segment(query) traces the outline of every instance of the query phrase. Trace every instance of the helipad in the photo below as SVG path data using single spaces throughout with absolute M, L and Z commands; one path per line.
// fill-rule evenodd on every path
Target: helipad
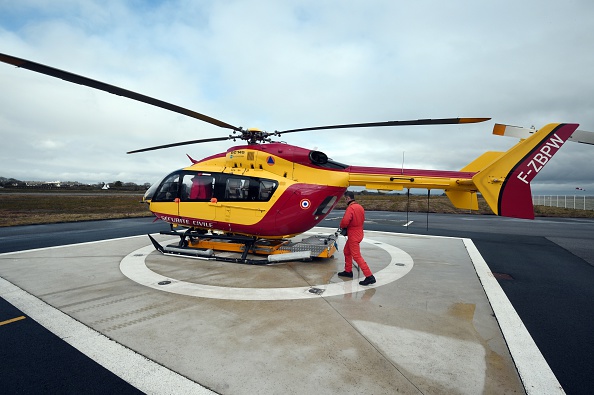
M 141 248 L 127 255 L 120 263 L 120 269 L 128 278 L 141 284 L 162 291 L 183 295 L 207 298 L 237 300 L 283 300 L 316 298 L 349 294 L 388 284 L 399 279 L 408 273 L 412 268 L 414 263 L 412 258 L 404 251 L 394 246 L 367 238 L 364 242 L 373 244 L 388 254 L 385 266 L 377 271 L 375 275 L 383 280 L 371 286 L 365 287 L 358 284 L 359 279 L 348 280 L 344 279 L 337 282 L 329 282 L 324 278 L 324 283 L 294 287 L 277 287 L 271 288 L 269 283 L 263 288 L 251 286 L 245 287 L 218 286 L 185 281 L 173 278 L 174 274 L 170 276 L 165 276 L 155 272 L 147 267 L 146 258 L 155 250 L 152 245 Z M 194 275 L 204 272 L 205 277 L 211 269 L 202 264 L 207 260 L 203 259 L 197 262 Z M 226 263 L 219 266 L 229 270 L 230 264 Z M 241 273 L 237 277 L 241 280 Z M 279 279 L 280 283 L 284 282 Z
M 258 266 L 163 256 L 153 250 L 146 236 L 0 255 L 1 296 L 90 356 L 145 392 L 210 392 L 230 394 L 322 393 L 326 394 L 365 393 L 385 394 L 398 393 L 537 393 L 540 384 L 554 389 L 554 377 L 531 342 L 501 295 L 471 241 L 461 239 L 368 232 L 361 249 L 378 281 L 372 288 L 360 287 L 357 279 L 345 280 L 336 276 L 343 264 L 340 250 L 333 259 Z M 489 302 L 479 276 L 491 295 Z M 330 232 L 330 229 L 316 228 L 313 232 Z M 157 235 L 164 243 L 172 237 Z M 516 344 L 525 344 L 518 354 Z

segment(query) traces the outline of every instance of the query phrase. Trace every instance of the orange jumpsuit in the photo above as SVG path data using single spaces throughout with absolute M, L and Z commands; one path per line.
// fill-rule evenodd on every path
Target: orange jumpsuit
M 360 250 L 360 243 L 363 238 L 363 226 L 365 217 L 364 208 L 355 201 L 350 201 L 339 226 L 347 229 L 347 240 L 343 251 L 345 259 L 345 271 L 352 272 L 352 262 L 353 258 L 367 278 L 372 275 L 372 273 L 362 256 Z

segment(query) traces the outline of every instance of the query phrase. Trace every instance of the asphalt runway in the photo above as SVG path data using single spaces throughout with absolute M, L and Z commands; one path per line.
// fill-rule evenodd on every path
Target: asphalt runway
M 594 221 L 571 219 L 538 219 L 534 221 L 515 220 L 491 216 L 455 215 L 388 213 L 368 212 L 366 229 L 391 232 L 471 238 L 492 271 L 498 274 L 499 282 L 565 391 L 569 394 L 591 393 L 594 386 L 594 343 L 593 339 L 594 293 Z M 22 317 L 18 331 L 10 330 L 11 325 L 0 326 L 0 343 L 3 350 L 1 387 L 9 393 L 15 392 L 15 377 L 26 377 L 27 388 L 18 387 L 20 391 L 32 393 L 96 393 L 102 392 L 138 393 L 137 389 L 83 355 L 4 301 L 0 299 L 0 321 Z M 92 222 L 0 228 L 0 253 L 87 242 L 156 232 L 169 229 L 167 225 L 143 218 L 138 219 L 96 221 Z M 336 227 L 343 212 L 334 210 L 321 225 L 325 227 Z

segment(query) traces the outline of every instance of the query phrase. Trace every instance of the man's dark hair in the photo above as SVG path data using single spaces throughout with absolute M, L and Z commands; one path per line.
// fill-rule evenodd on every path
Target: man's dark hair
M 354 200 L 355 198 L 354 192 L 350 191 L 346 191 L 344 194 L 345 197 L 349 197 L 350 199 Z

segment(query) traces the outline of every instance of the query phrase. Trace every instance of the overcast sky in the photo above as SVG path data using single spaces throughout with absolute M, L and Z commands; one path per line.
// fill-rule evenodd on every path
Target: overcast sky
M 551 122 L 579 123 L 582 130 L 594 131 L 594 2 L 590 0 L 466 1 L 297 1 L 249 0 L 235 1 L 51 0 L 0 0 L 0 51 L 171 102 L 238 126 L 259 128 L 269 131 L 333 124 L 446 117 L 492 117 L 491 121 L 476 125 L 380 128 L 295 133 L 283 136 L 283 142 L 323 151 L 334 160 L 354 165 L 400 167 L 412 168 L 458 170 L 486 150 L 508 150 L 518 140 L 491 135 L 494 122 L 537 128 Z M 186 153 L 197 159 L 224 151 L 233 143 L 219 142 L 127 155 L 130 150 L 180 141 L 229 135 L 227 130 L 179 114 L 5 64 L 0 64 L 0 176 L 25 180 L 151 183 L 173 170 L 189 165 Z M 534 193 L 575 194 L 578 187 L 594 194 L 594 146 L 568 143 L 532 183 Z

